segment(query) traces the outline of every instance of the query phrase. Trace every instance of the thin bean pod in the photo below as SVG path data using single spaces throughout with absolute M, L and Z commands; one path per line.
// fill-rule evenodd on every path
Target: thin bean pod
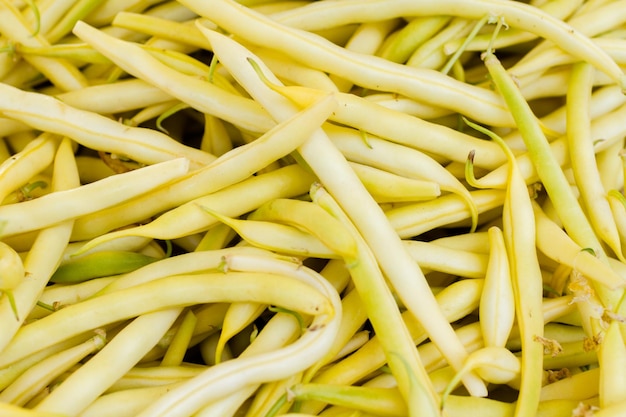
M 6 222 L 6 226 L 0 235 L 6 236 L 38 229 L 71 219 L 109 207 L 151 190 L 183 175 L 187 172 L 189 163 L 185 158 L 177 159 L 145 167 L 134 171 L 105 178 L 97 182 L 85 185 L 79 188 L 51 193 L 37 199 L 0 207 L 0 220 Z M 75 204 L 77 200 L 91 203 L 89 204 Z M 89 196 L 99 196 L 94 198 Z
M 587 63 L 578 63 L 573 66 L 571 73 L 569 88 L 567 95 L 567 131 L 568 147 L 573 174 L 586 212 L 590 222 L 599 239 L 603 240 L 613 251 L 620 260 L 626 261 L 623 255 L 619 235 L 602 184 L 597 166 L 591 134 L 589 108 L 593 77 L 593 68 Z
M 481 297 L 479 309 L 481 329 L 486 347 L 496 346 L 501 347 L 505 346 L 514 323 L 515 315 L 515 304 L 508 257 L 503 234 L 500 228 L 493 226 L 488 229 L 490 248 L 489 259 L 485 276 L 483 291 Z

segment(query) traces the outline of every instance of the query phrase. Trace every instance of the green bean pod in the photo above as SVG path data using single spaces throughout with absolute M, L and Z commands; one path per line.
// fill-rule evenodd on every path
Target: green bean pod
M 77 283 L 96 278 L 122 274 L 132 271 L 153 262 L 159 259 L 136 252 L 124 251 L 100 251 L 80 256 L 61 265 L 55 272 L 50 279 L 51 282 L 58 283 Z

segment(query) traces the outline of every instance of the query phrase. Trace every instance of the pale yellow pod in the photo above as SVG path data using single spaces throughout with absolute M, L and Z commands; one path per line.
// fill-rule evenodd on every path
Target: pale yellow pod
M 507 341 L 515 320 L 515 302 L 506 247 L 501 229 L 494 226 L 488 229 L 490 245 L 490 253 L 479 310 L 481 329 L 486 347 L 504 347 Z
M 14 404 L 22 406 L 35 396 L 55 379 L 76 365 L 87 356 L 102 348 L 106 342 L 106 335 L 103 333 L 95 336 L 87 341 L 48 357 L 30 368 L 11 384 L 0 393 L 0 401 Z
M 483 278 L 488 268 L 488 255 L 477 253 L 467 250 L 450 248 L 430 242 L 426 242 L 415 240 L 403 240 L 403 244 L 411 256 L 420 266 L 424 270 L 438 271 L 458 276 L 469 278 Z
M 599 395 L 601 408 L 608 407 L 615 404 L 626 402 L 626 375 L 624 371 L 626 368 L 626 346 L 620 330 L 620 323 L 617 321 L 612 321 L 609 325 L 600 344 L 598 358 L 600 365 Z
M 0 165 L 0 201 L 4 200 L 8 194 L 27 182 L 36 174 L 50 165 L 53 160 L 58 144 L 58 139 L 53 135 L 47 134 L 43 134 L 34 140 L 28 143 L 24 149 L 19 153 L 15 154 Z
M 266 310 L 267 305 L 263 304 L 246 302 L 239 302 L 230 304 L 223 321 L 220 335 L 215 348 L 215 354 L 214 363 L 221 363 L 222 354 L 229 339 L 238 333 L 260 316 Z

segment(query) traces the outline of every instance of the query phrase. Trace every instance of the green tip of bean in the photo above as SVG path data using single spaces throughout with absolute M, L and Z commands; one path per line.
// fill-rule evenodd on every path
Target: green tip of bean
M 92 253 L 80 257 L 60 266 L 51 277 L 50 281 L 56 283 L 74 283 L 86 281 L 91 279 L 122 274 L 133 271 L 157 260 L 156 258 L 135 252 L 125 251 L 115 251 L 111 250 Z
M 19 317 L 17 307 L 14 296 L 12 290 L 5 290 L 3 291 L 8 300 L 14 315 L 16 321 L 19 321 Z

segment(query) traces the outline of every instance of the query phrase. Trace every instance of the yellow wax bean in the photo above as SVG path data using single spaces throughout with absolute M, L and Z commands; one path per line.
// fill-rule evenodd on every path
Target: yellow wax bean
M 176 307 L 142 315 L 134 320 L 122 330 L 97 353 L 88 361 L 66 379 L 35 407 L 36 410 L 60 413 L 70 415 L 77 415 L 105 391 L 111 385 L 122 376 L 140 360 L 145 353 L 157 343 L 181 312 L 182 308 Z
M 173 98 L 161 90 L 139 79 L 126 79 L 111 83 L 91 86 L 69 92 L 56 95 L 58 99 L 71 106 L 80 109 L 102 114 L 111 114 L 138 109 L 151 105 L 171 100 Z M 98 97 L 98 100 L 93 100 L 94 95 Z
M 393 142 L 415 148 L 425 152 L 441 155 L 459 162 L 465 162 L 470 151 L 475 150 L 477 154 L 476 159 L 477 166 L 488 168 L 494 168 L 502 164 L 504 160 L 502 152 L 493 144 L 462 133 L 439 124 L 428 122 L 406 114 L 385 108 L 367 99 L 350 94 L 340 93 L 333 93 L 338 105 L 329 119 L 338 123 L 350 126 L 373 134 Z M 327 93 L 319 90 L 298 86 L 282 87 L 275 85 L 275 89 L 300 106 L 305 107 L 316 101 Z
M 110 393 L 105 393 L 96 399 L 81 412 L 81 417 L 133 417 L 155 400 L 181 383 L 172 384 L 153 387 L 141 388 L 124 390 Z
M 357 351 L 331 367 L 320 371 L 311 382 L 339 384 L 352 384 L 384 365 L 387 361 L 378 336 L 374 336 Z M 455 321 L 465 316 L 477 308 L 482 288 L 482 280 L 462 280 L 450 285 L 435 296 L 448 320 Z M 415 343 L 419 344 L 427 338 L 424 329 L 421 324 L 412 318 L 405 312 L 402 316 Z M 303 410 L 313 411 L 312 406 L 303 406 Z
M 386 215 L 389 221 L 401 238 L 407 239 L 442 226 L 446 226 L 462 220 L 471 218 L 471 214 L 467 208 L 467 203 L 456 194 L 448 194 L 433 200 L 406 205 L 386 211 Z M 471 196 L 477 207 L 478 213 L 483 213 L 489 210 L 501 207 L 504 201 L 504 193 L 500 190 L 479 190 L 470 192 Z
M 609 75 L 616 82 L 624 88 L 624 74 L 612 60 L 587 37 L 564 22 L 537 8 L 518 2 L 514 3 L 496 0 L 482 0 L 469 5 L 458 0 L 440 1 L 436 3 L 424 1 L 398 0 L 391 2 L 377 0 L 361 1 L 352 0 L 339 4 L 315 4 L 282 13 L 280 17 L 274 16 L 282 24 L 296 26 L 302 29 L 311 30 L 334 25 L 404 16 L 454 15 L 472 19 L 479 19 L 487 15 L 497 16 L 513 27 L 529 31 L 539 36 L 552 41 L 562 49 L 583 60 L 589 61 Z
M 183 360 L 186 352 L 190 345 L 197 322 L 197 319 L 193 311 L 188 310 L 184 316 L 164 355 L 160 365 L 163 367 L 180 366 Z
M 593 68 L 585 63 L 580 63 L 573 66 L 567 97 L 567 132 L 568 146 L 573 173 L 588 218 L 599 239 L 603 240 L 613 251 L 620 260 L 626 261 L 622 252 L 619 235 L 606 196 L 606 191 L 603 189 L 595 157 L 591 134 L 589 108 L 593 77 Z
M 272 71 L 275 75 L 283 80 L 288 84 L 295 84 L 330 92 L 337 91 L 337 87 L 329 77 L 328 75 L 322 72 L 303 65 L 298 64 L 281 54 L 275 51 L 263 48 L 257 48 L 254 52 Z
M 54 307 L 58 306 L 61 307 L 79 302 L 92 296 L 105 287 L 113 282 L 118 277 L 104 277 L 83 282 L 78 284 L 70 285 L 50 285 L 46 287 L 38 301 L 46 305 Z M 53 312 L 37 304 L 30 312 L 25 321 L 30 321 L 52 314 Z
M 438 271 L 469 278 L 484 278 L 488 267 L 488 256 L 464 250 L 451 249 L 429 242 L 425 242 L 414 240 L 404 240 L 403 243 L 413 259 L 419 264 L 422 269 Z
M 278 50 L 311 67 L 353 80 L 356 84 L 373 89 L 394 92 L 439 106 L 452 109 L 480 121 L 500 125 L 510 126 L 512 121 L 500 102 L 492 92 L 465 84 L 438 73 L 405 66 L 387 61 L 381 58 L 354 53 L 333 44 L 314 34 L 286 26 L 229 1 L 221 1 L 210 8 L 195 0 L 185 0 L 184 4 L 191 9 L 208 18 L 226 30 L 254 44 Z M 264 37 L 259 37 L 257 33 L 263 33 Z
M 373 55 L 383 43 L 391 31 L 395 29 L 401 21 L 400 19 L 389 19 L 374 22 L 370 22 L 359 25 L 359 26 L 344 46 L 348 50 L 360 53 Z M 331 75 L 330 77 L 336 84 L 338 91 L 345 92 L 349 92 L 354 85 L 352 81 L 347 79 Z
M 32 56 L 25 56 L 24 59 L 44 75 L 49 80 L 54 84 L 63 90 L 68 91 L 82 88 L 88 84 L 86 79 L 80 71 L 68 61 L 64 60 Z M 3 0 L 0 4 L 0 32 L 7 38 L 16 43 L 20 43 L 29 46 L 46 46 L 48 43 L 41 34 L 33 34 L 31 29 L 25 21 L 19 10 L 9 0 Z
M 555 223 L 546 215 L 538 204 L 534 202 L 533 207 L 535 215 L 537 239 L 537 248 L 549 257 L 559 262 L 577 270 L 588 278 L 614 289 L 626 286 L 626 280 L 615 272 L 607 263 L 600 260 L 597 256 L 586 251 L 578 245 Z
M 574 374 L 568 377 L 541 387 L 541 401 L 556 399 L 585 400 L 597 396 L 600 378 L 600 368 L 594 368 L 587 371 Z
M 620 323 L 612 320 L 601 342 L 602 348 L 598 355 L 600 369 L 599 392 L 600 406 L 604 408 L 616 404 L 626 402 L 626 386 L 624 383 L 625 376 L 623 371 L 626 367 L 626 346 L 619 327 Z
M 32 141 L 20 152 L 14 155 L 0 165 L 0 201 L 4 200 L 7 195 L 25 183 L 36 174 L 49 165 L 52 161 L 58 145 L 58 138 L 48 134 L 42 134 L 36 139 Z
M 0 334 L 0 351 L 8 344 L 20 327 L 24 319 L 32 309 L 46 286 L 52 274 L 62 258 L 64 249 L 69 240 L 72 227 L 72 220 L 41 230 L 38 234 L 23 262 L 24 269 L 28 274 L 28 279 L 23 280 L 14 290 L 14 295 L 16 309 L 12 308 L 5 296 L 0 302 L 0 320 L 3 324 L 3 330 Z M 59 192 L 80 186 L 72 149 L 69 139 L 64 139 L 59 146 L 54 163 L 52 189 Z M 15 320 L 15 309 L 19 319 Z
M 106 392 L 109 393 L 132 389 L 172 384 L 185 380 L 197 375 L 205 369 L 205 366 L 200 365 L 196 365 L 182 364 L 184 365 L 160 366 L 136 366 L 131 369 L 120 379 L 113 384 Z
M 238 333 L 255 320 L 267 309 L 267 305 L 256 303 L 250 303 L 240 302 L 238 303 L 232 303 L 229 307 L 224 318 L 219 338 L 215 350 L 215 356 L 214 363 L 217 364 L 221 362 L 221 359 L 225 346 L 229 339 Z
M 438 197 L 441 193 L 439 185 L 435 181 L 419 180 L 393 174 L 387 171 L 362 164 L 352 162 L 350 165 L 375 200 L 380 203 L 389 202 L 404 202 L 428 200 Z
M 448 58 L 444 51 L 444 44 L 455 39 L 460 39 L 471 32 L 476 25 L 474 21 L 463 18 L 454 17 L 447 26 L 422 45 L 411 55 L 407 61 L 407 65 L 414 67 L 437 69 L 441 68 L 446 62 Z
M 475 231 L 478 214 L 476 206 L 467 188 L 454 177 L 451 173 L 429 156 L 415 149 L 403 147 L 374 137 L 367 137 L 367 144 L 363 141 L 355 130 L 327 125 L 323 128 L 332 141 L 348 160 L 368 165 L 410 178 L 427 180 L 437 183 L 442 190 L 451 192 L 461 197 L 466 203 L 471 214 L 472 230 Z
M 182 156 L 189 157 L 195 167 L 201 166 L 213 161 L 214 156 L 181 144 L 164 134 L 144 128 L 132 128 L 97 114 L 77 109 L 67 105 L 51 97 L 36 93 L 23 91 L 0 83 L 0 110 L 5 116 L 24 122 L 35 128 L 72 138 L 84 145 L 94 149 L 125 155 L 140 162 L 149 163 L 159 162 Z
M 172 275 L 177 275 L 190 274 L 196 272 L 216 271 L 223 265 L 223 257 L 233 253 L 243 253 L 261 256 L 277 256 L 274 254 L 257 248 L 249 247 L 234 247 L 212 251 L 187 253 L 163 259 L 156 263 L 149 264 L 139 269 L 119 277 L 114 281 L 104 287 L 99 293 L 99 295 L 116 291 L 134 286 Z
M 175 97 L 202 112 L 212 114 L 247 130 L 254 132 L 265 132 L 275 124 L 258 104 L 248 99 L 234 95 L 208 82 L 181 73 L 161 63 L 137 45 L 114 38 L 82 22 L 78 22 L 74 29 L 74 33 L 110 59 L 122 69 L 158 87 L 173 97 Z
M 0 221 L 6 221 L 6 226 L 0 235 L 5 236 L 43 228 L 57 223 L 112 206 L 135 196 L 142 194 L 181 176 L 187 172 L 189 163 L 186 159 L 181 158 L 141 168 L 122 174 L 115 175 L 75 189 L 51 193 L 37 199 L 0 207 Z M 90 202 L 88 204 L 76 204 L 76 201 Z
M 488 229 L 490 248 L 489 260 L 487 265 L 483 290 L 481 297 L 479 310 L 481 330 L 487 347 L 495 346 L 500 347 L 505 346 L 514 323 L 515 313 L 515 307 L 513 289 L 511 279 L 509 262 L 502 230 L 494 226 Z
M 62 413 L 46 412 L 33 410 L 21 407 L 6 403 L 0 403 L 0 412 L 4 413 L 13 417 L 68 417 Z
M 470 51 L 483 51 L 492 43 L 492 47 L 496 49 L 530 41 L 536 39 L 536 35 L 522 28 L 518 29 L 511 29 L 499 35 L 493 42 L 491 34 L 485 34 L 476 36 L 465 46 L 465 50 Z M 537 6 L 541 10 L 550 15 L 561 20 L 567 21 L 567 17 L 571 15 L 584 2 L 581 0 L 559 0 L 545 3 Z M 451 53 L 457 50 L 461 45 L 464 39 L 459 39 L 445 44 L 445 50 Z
M 302 229 L 316 237 L 325 245 L 348 261 L 353 259 L 356 255 L 356 245 L 353 238 L 343 227 L 339 221 L 318 205 L 306 201 L 290 199 L 276 199 L 264 204 L 247 217 L 251 220 L 272 221 L 289 225 Z
M 87 341 L 73 347 L 50 356 L 30 368 L 25 372 L 10 385 L 0 393 L 0 401 L 23 406 L 55 379 L 87 356 L 102 348 L 106 342 L 104 334 L 100 334 L 95 336 Z

